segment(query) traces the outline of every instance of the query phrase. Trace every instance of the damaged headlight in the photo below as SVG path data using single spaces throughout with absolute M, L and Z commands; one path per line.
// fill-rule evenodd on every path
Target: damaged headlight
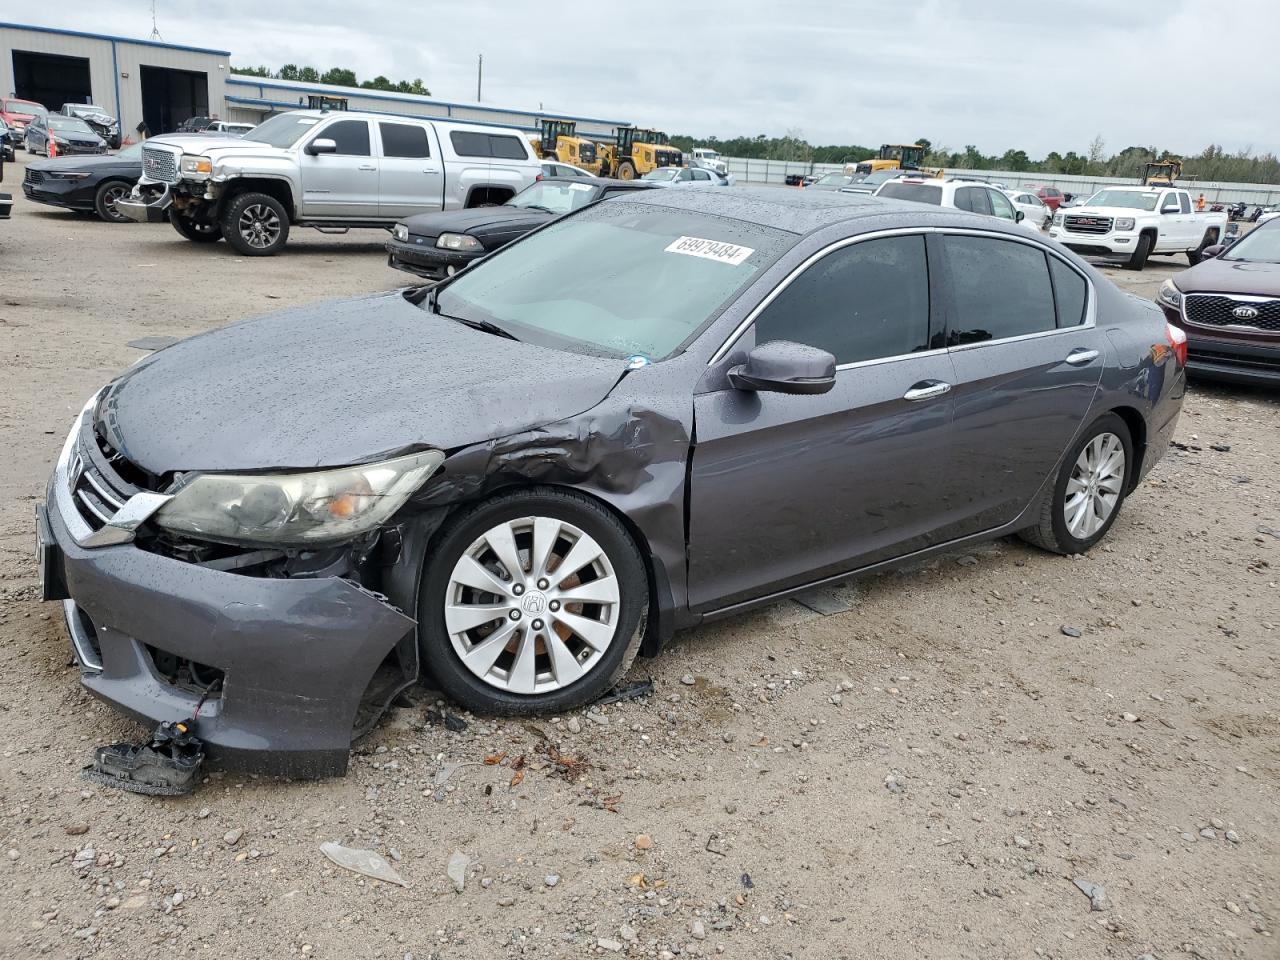
M 200 474 L 186 482 L 154 518 L 163 529 L 210 540 L 252 544 L 306 545 L 347 539 L 374 528 L 388 519 L 443 462 L 445 454 L 434 450 L 381 462 L 310 473 L 262 475 Z
M 436 247 L 467 252 L 483 250 L 482 245 L 477 239 L 469 235 L 453 233 L 442 233 L 437 240 Z
M 392 233 L 395 240 L 404 242 L 408 240 L 409 236 L 409 232 L 407 226 L 402 223 L 397 223 L 393 228 Z

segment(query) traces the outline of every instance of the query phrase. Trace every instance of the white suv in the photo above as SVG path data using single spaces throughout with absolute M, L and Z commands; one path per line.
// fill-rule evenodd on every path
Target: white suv
M 1022 211 L 1017 210 L 1007 195 L 999 188 L 986 182 L 955 178 L 931 179 L 906 175 L 885 182 L 877 188 L 874 195 L 880 197 L 920 202 L 993 216 L 1015 223 L 1023 223 L 1029 230 L 1040 231 L 1036 225 L 1027 221 Z

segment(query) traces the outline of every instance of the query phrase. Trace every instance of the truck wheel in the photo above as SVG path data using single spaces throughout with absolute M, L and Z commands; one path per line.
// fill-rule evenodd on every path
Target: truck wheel
M 1150 234 L 1144 234 L 1139 237 L 1136 249 L 1126 264 L 1127 269 L 1139 271 L 1143 270 L 1151 252 L 1153 241 Z
M 111 181 L 99 186 L 95 196 L 94 208 L 98 218 L 111 223 L 126 223 L 130 220 L 116 209 L 117 201 L 127 198 L 131 191 L 131 186 L 123 181 Z
M 169 211 L 169 220 L 179 234 L 190 241 L 202 243 L 214 243 L 223 238 L 219 224 L 186 218 L 181 216 L 172 206 Z
M 1187 258 L 1190 265 L 1194 266 L 1200 263 L 1203 259 L 1203 252 L 1205 248 L 1216 242 L 1216 238 L 1211 232 L 1207 232 L 1199 247 L 1194 250 L 1187 251 Z
M 251 256 L 269 256 L 279 252 L 286 244 L 289 232 L 289 218 L 284 206 L 276 199 L 266 194 L 255 192 L 245 192 L 234 197 L 224 210 L 221 219 L 222 231 L 230 246 L 242 255 Z
M 620 180 L 629 181 L 635 179 L 636 173 L 634 165 L 629 161 L 622 161 L 618 166 L 616 174 L 616 178 Z

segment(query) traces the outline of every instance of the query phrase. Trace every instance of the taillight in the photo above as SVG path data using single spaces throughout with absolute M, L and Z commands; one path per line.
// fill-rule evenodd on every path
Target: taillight
M 1186 333 L 1181 329 L 1166 321 L 1166 339 L 1176 358 L 1180 367 L 1185 367 L 1187 362 L 1188 350 Z

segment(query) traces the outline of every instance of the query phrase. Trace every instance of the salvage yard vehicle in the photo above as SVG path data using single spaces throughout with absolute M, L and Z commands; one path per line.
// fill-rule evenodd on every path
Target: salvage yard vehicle
M 1011 223 L 1019 223 L 1028 229 L 1039 232 L 1039 226 L 1026 220 L 1024 213 L 1016 208 L 1004 191 L 993 185 L 965 178 L 929 179 L 903 174 L 883 183 L 875 192 L 876 197 L 925 203 L 999 218 Z
M 850 172 L 860 175 L 865 175 L 886 170 L 920 170 L 925 156 L 925 148 L 919 144 L 882 144 L 877 156 L 856 163 Z
M 109 114 L 99 106 L 88 104 L 65 103 L 60 111 L 62 115 L 76 117 L 85 121 L 107 144 L 110 149 L 119 149 L 121 145 L 121 132 L 119 120 Z
M 540 165 L 542 175 L 546 178 L 568 177 L 589 178 L 595 176 L 587 171 L 573 165 L 554 161 L 543 160 Z
M 440 280 L 508 243 L 557 218 L 601 199 L 655 186 L 645 181 L 621 181 L 612 179 L 571 177 L 562 179 L 543 179 L 500 206 L 417 215 L 396 224 L 386 245 L 389 266 L 427 279 Z
M 204 333 L 151 354 L 99 390 L 74 420 L 36 518 L 43 597 L 62 603 L 83 685 L 100 699 L 147 723 L 192 717 L 209 758 L 226 766 L 314 776 L 345 771 L 351 744 L 399 692 L 423 676 L 467 708 L 492 713 L 559 713 L 591 702 L 614 686 L 638 654 L 656 655 L 675 630 L 773 601 L 811 586 L 1014 533 L 1054 553 L 1080 554 L 1107 536 L 1127 495 L 1165 452 L 1182 404 L 1185 343 L 1154 304 L 1131 298 L 1075 255 L 1018 227 L 953 210 L 818 192 L 764 190 L 649 190 L 591 205 L 532 232 L 441 284 L 301 307 Z
M 95 213 L 102 220 L 113 223 L 131 222 L 115 207 L 120 200 L 128 197 L 142 170 L 142 144 L 134 144 L 113 155 L 66 157 L 33 161 L 27 164 L 22 186 L 25 197 L 31 201 L 76 211 Z
M 107 143 L 85 121 L 75 117 L 69 117 L 58 114 L 51 114 L 46 117 L 35 116 L 26 128 L 25 143 L 27 152 L 49 156 L 54 152 L 62 156 L 103 154 L 107 152 Z
M 694 147 L 689 157 L 687 165 L 691 167 L 707 169 L 727 178 L 728 175 L 728 165 L 726 160 L 716 151 L 710 148 Z
M 325 232 L 345 232 L 352 228 L 390 228 L 402 218 L 420 213 L 503 203 L 537 179 L 541 168 L 523 137 L 509 129 L 469 123 L 342 111 L 333 112 L 302 110 L 277 114 L 241 137 L 196 134 L 155 137 L 143 145 L 143 174 L 131 196 L 116 206 L 128 217 L 145 223 L 167 219 L 184 238 L 210 244 L 224 238 L 240 255 L 271 256 L 285 247 L 292 226 L 312 227 Z
M 43 105 L 32 101 L 10 97 L 0 99 L 0 117 L 10 129 L 11 142 L 16 146 L 20 144 L 25 145 L 25 133 L 27 127 L 35 117 L 47 117 L 50 113 Z
M 884 183 L 902 176 L 902 172 L 895 169 L 890 169 L 866 175 L 857 175 L 853 181 L 847 185 L 840 188 L 840 192 L 848 194 L 855 194 L 871 195 Z
M 1171 323 L 1186 332 L 1189 374 L 1232 382 L 1280 386 L 1280 221 L 1256 228 L 1227 248 L 1209 246 L 1199 264 L 1163 282 L 1156 299 Z
M 833 172 L 822 176 L 806 187 L 808 189 L 821 190 L 839 190 L 852 184 L 858 179 L 857 175 Z
M 1142 182 L 1142 186 L 1153 187 L 1174 187 L 1177 179 L 1181 177 L 1182 169 L 1181 160 L 1171 159 L 1163 161 L 1149 162 L 1145 166 Z
M 731 180 L 709 169 L 681 167 L 666 167 L 653 170 L 646 174 L 641 181 L 657 187 L 688 186 L 732 186 Z
M 1119 262 L 1129 269 L 1142 271 L 1150 255 L 1185 254 L 1192 265 L 1199 263 L 1205 249 L 1217 243 L 1225 236 L 1228 219 L 1226 212 L 1197 212 L 1187 190 L 1133 186 L 1114 186 L 1101 189 L 1081 206 L 1056 212 L 1050 226 L 1049 235 L 1077 253 Z
M 1044 202 L 1041 198 L 1034 193 L 1024 189 L 1005 189 L 1004 193 L 1009 197 L 1015 208 L 1024 214 L 1025 222 L 1033 224 L 1039 229 L 1047 228 L 1052 218 L 1053 212 Z
M 207 134 L 220 134 L 240 137 L 254 129 L 255 124 L 230 122 L 219 120 L 214 120 L 200 132 Z

